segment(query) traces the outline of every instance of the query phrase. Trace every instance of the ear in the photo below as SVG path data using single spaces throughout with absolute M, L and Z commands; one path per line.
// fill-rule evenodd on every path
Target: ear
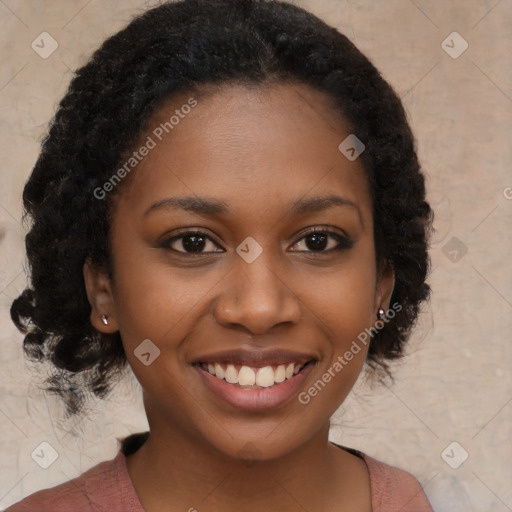
M 376 318 L 378 309 L 381 308 L 386 311 L 389 309 L 391 297 L 394 289 L 395 281 L 395 276 L 393 267 L 391 262 L 386 261 L 378 273 L 376 287 L 374 311 L 374 318 Z
M 118 324 L 115 313 L 115 308 L 112 290 L 111 280 L 105 269 L 93 264 L 88 257 L 83 266 L 83 273 L 87 297 L 91 306 L 91 323 L 99 332 L 111 334 L 118 330 Z M 108 324 L 105 324 L 102 320 L 102 315 L 106 315 Z

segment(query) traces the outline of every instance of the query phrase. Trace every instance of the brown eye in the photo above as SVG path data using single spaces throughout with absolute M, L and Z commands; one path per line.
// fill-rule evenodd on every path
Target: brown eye
M 179 236 L 173 237 L 165 241 L 163 245 L 174 251 L 186 254 L 203 254 L 213 252 L 218 252 L 218 247 L 205 233 L 190 231 L 180 234 Z M 210 250 L 203 250 L 208 247 L 208 244 L 210 244 Z
M 294 244 L 294 248 L 300 244 L 303 239 L 305 241 L 306 250 L 298 252 L 329 252 L 344 249 L 348 249 L 352 247 L 354 243 L 352 239 L 335 232 L 327 230 L 314 230 L 307 234 Z M 333 240 L 336 242 L 333 244 L 329 239 Z
M 306 245 L 308 249 L 315 251 L 321 251 L 325 249 L 328 245 L 329 239 L 329 235 L 322 233 L 314 233 L 305 237 L 304 237 L 306 241 Z

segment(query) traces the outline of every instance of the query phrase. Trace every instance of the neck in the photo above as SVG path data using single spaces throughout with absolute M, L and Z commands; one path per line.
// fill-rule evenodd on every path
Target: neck
M 181 432 L 161 428 L 153 424 L 148 440 L 133 454 L 126 457 L 128 470 L 136 491 L 146 512 L 174 510 L 197 510 L 203 512 L 211 510 L 243 510 L 248 512 L 266 510 L 297 510 L 303 508 L 307 510 L 330 510 L 326 500 L 332 501 L 334 495 L 348 483 L 352 474 L 354 456 L 328 442 L 329 426 L 327 422 L 318 433 L 291 452 L 273 460 L 241 460 L 226 456 L 210 445 Z M 346 490 L 350 493 L 349 485 Z

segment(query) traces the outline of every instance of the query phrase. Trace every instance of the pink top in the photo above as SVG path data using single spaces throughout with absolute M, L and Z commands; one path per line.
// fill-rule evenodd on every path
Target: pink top
M 51 488 L 38 491 L 7 508 L 5 512 L 90 512 L 97 511 L 120 512 L 145 512 L 136 493 L 128 472 L 124 453 L 120 450 L 112 460 L 99 463 L 76 478 Z M 370 473 L 372 502 L 372 512 L 434 512 L 418 481 L 409 473 L 376 460 L 360 452 L 350 451 L 359 454 L 367 464 Z

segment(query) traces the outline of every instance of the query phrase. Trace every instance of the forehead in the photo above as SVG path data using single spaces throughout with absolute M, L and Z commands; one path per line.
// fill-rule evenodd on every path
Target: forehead
M 146 124 L 135 150 L 149 141 L 152 147 L 136 166 L 120 198 L 130 202 L 131 208 L 140 211 L 156 201 L 177 195 L 217 197 L 233 207 L 229 211 L 241 213 L 246 208 L 271 210 L 306 195 L 324 195 L 338 193 L 349 200 L 358 203 L 362 209 L 372 210 L 365 170 L 360 159 L 349 161 L 337 147 L 351 132 L 349 125 L 335 108 L 327 95 L 302 84 L 277 83 L 263 86 L 230 85 L 193 93 L 183 93 L 163 103 Z

